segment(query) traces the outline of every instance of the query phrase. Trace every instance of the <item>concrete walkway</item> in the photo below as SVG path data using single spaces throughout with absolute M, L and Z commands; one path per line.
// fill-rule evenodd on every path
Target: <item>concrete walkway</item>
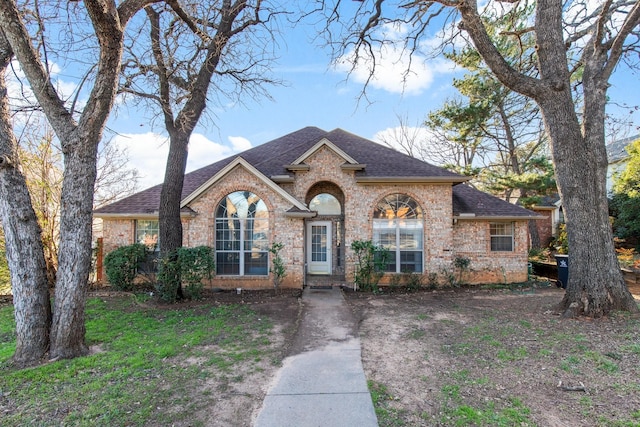
M 362 367 L 360 345 L 355 320 L 339 289 L 314 289 L 306 288 L 303 293 L 303 311 L 301 323 L 293 345 L 292 355 L 286 358 L 273 381 L 254 424 L 255 427 L 337 427 L 346 426 L 371 427 L 378 426 L 377 420 Z

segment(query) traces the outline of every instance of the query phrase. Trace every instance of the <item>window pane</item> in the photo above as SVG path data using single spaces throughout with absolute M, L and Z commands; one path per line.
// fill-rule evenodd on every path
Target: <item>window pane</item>
M 268 275 L 268 257 L 266 252 L 260 252 L 254 251 L 252 252 L 245 252 L 244 257 L 244 271 L 245 275 Z
M 422 217 L 422 210 L 415 200 L 406 194 L 394 194 L 386 197 L 379 202 L 374 212 L 373 229 L 373 238 L 374 244 L 382 246 L 389 250 L 391 259 L 385 271 L 400 273 L 405 271 L 416 272 L 422 272 L 424 231 Z
M 508 236 L 509 237 L 491 237 L 491 251 L 513 251 L 512 244 L 512 237 Z
M 396 229 L 397 225 L 394 220 L 380 220 L 378 219 L 373 221 L 373 244 L 385 247 L 386 249 L 390 249 L 395 248 L 396 244 Z
M 137 220 L 135 225 L 136 231 L 135 242 L 143 244 L 147 246 L 149 250 L 159 251 L 159 242 L 158 238 L 159 232 L 159 221 L 155 220 Z
M 216 210 L 216 222 L 215 243 L 217 264 L 216 268 L 217 274 L 226 275 L 268 275 L 268 255 L 269 233 L 268 210 L 263 200 L 252 192 L 246 191 L 238 191 L 229 194 L 220 202 Z
M 323 193 L 316 196 L 310 201 L 309 206 L 310 210 L 317 211 L 321 215 L 341 215 L 341 207 L 340 203 L 332 194 Z
M 236 220 L 216 220 L 216 250 L 240 250 L 240 221 Z
M 327 226 L 311 226 L 311 255 L 312 261 L 317 262 L 323 262 L 327 261 Z
M 400 253 L 401 263 L 400 268 L 400 272 L 421 272 L 422 268 L 422 251 L 401 251 Z
M 374 212 L 374 218 L 380 219 L 385 218 L 391 219 L 396 218 L 418 219 L 422 218 L 422 210 L 416 201 L 409 196 L 404 194 L 391 194 L 380 200 Z
M 514 231 L 514 227 L 513 223 L 490 223 L 490 240 L 491 251 L 513 251 Z
M 216 274 L 221 275 L 237 275 L 240 273 L 239 268 L 239 253 L 221 252 L 216 252 Z
M 397 267 L 396 256 L 396 251 L 388 251 L 386 257 L 387 255 L 387 263 L 383 269 L 383 271 L 388 272 L 396 272 Z

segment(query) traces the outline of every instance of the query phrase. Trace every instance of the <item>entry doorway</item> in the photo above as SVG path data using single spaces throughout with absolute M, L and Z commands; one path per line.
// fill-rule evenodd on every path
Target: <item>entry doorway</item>
M 331 275 L 332 271 L 332 264 L 331 266 L 332 255 L 331 251 L 332 247 L 332 221 L 311 221 L 307 223 L 307 273 L 313 275 Z

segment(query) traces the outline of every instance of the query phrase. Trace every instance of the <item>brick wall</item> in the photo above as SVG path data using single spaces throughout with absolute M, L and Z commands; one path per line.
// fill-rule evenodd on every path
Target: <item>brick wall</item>
M 525 221 L 516 223 L 514 252 L 490 252 L 489 221 L 460 220 L 454 225 L 452 207 L 452 188 L 450 184 L 401 185 L 397 184 L 357 185 L 354 171 L 342 170 L 343 159 L 327 147 L 323 147 L 304 161 L 310 166 L 309 171 L 295 171 L 295 182 L 280 187 L 304 204 L 320 192 L 329 192 L 343 202 L 343 235 L 344 265 L 337 272 L 345 275 L 346 283 L 352 283 L 355 270 L 355 259 L 350 247 L 354 240 L 367 240 L 372 238 L 372 214 L 378 200 L 390 194 L 401 193 L 409 195 L 419 203 L 424 213 L 424 247 L 425 279 L 431 272 L 443 277 L 443 272 L 452 271 L 454 258 L 461 255 L 471 259 L 470 271 L 465 280 L 470 283 L 482 283 L 526 280 L 527 246 L 527 225 Z M 297 288 L 303 286 L 305 267 L 305 219 L 284 217 L 284 213 L 292 207 L 290 202 L 239 165 L 223 177 L 209 189 L 188 205 L 197 213 L 195 217 L 183 221 L 185 246 L 215 245 L 215 210 L 222 198 L 232 192 L 241 190 L 250 191 L 261 197 L 268 208 L 270 243 L 279 242 L 285 244 L 281 254 L 286 263 L 287 274 L 281 286 Z M 105 220 L 105 253 L 120 245 L 133 243 L 133 220 Z M 271 277 L 240 277 L 218 276 L 208 285 L 225 288 L 272 288 Z
M 471 284 L 490 283 L 522 282 L 527 280 L 528 232 L 527 221 L 519 221 L 514 223 L 514 250 L 510 252 L 492 252 L 490 246 L 490 231 L 489 227 L 490 221 L 482 220 L 459 220 L 454 227 L 454 257 L 465 257 L 470 259 L 469 272 L 465 276 L 464 281 Z
M 105 255 L 117 248 L 117 247 L 129 245 L 134 243 L 134 220 L 130 219 L 104 219 L 103 224 L 103 252 Z

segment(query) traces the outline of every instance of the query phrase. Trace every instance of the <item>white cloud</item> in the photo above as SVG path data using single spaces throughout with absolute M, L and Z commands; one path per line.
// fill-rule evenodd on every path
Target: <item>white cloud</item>
M 407 153 L 407 147 L 414 145 L 415 146 L 424 147 L 427 141 L 430 141 L 433 137 L 432 133 L 425 127 L 413 126 L 396 126 L 377 131 L 373 137 L 373 141 L 392 148 L 404 153 Z
M 138 188 L 143 189 L 162 183 L 164 176 L 169 146 L 167 137 L 151 132 L 140 134 L 121 134 L 114 137 L 114 142 L 118 147 L 127 151 L 130 165 L 138 170 L 140 174 Z M 193 133 L 189 145 L 189 151 L 187 163 L 187 172 L 193 171 L 244 150 L 251 147 L 251 143 L 247 139 L 240 137 L 233 137 L 237 142 L 232 141 L 233 147 L 217 143 L 207 139 L 203 134 Z
M 252 146 L 251 142 L 247 139 L 243 137 L 239 136 L 229 136 L 228 139 L 231 143 L 234 151 L 239 152 L 245 151 L 251 148 L 252 148 Z
M 454 71 L 453 64 L 443 59 L 429 59 L 418 51 L 411 52 L 404 48 L 403 44 L 409 30 L 407 26 L 391 25 L 384 25 L 381 31 L 380 39 L 387 40 L 386 44 L 374 47 L 373 56 L 364 56 L 364 51 L 360 52 L 358 62 L 354 68 L 353 63 L 356 58 L 354 50 L 337 60 L 334 69 L 340 72 L 350 73 L 350 77 L 357 82 L 362 84 L 368 81 L 371 87 L 383 90 L 392 93 L 402 93 L 412 95 L 419 95 L 431 86 L 437 74 L 449 73 Z

